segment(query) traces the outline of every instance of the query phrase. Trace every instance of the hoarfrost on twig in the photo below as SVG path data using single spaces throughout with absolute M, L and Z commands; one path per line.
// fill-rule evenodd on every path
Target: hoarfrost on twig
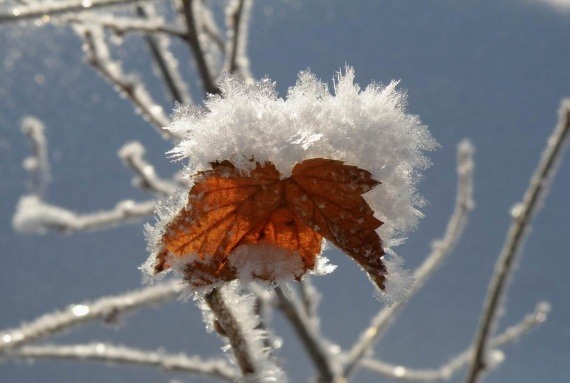
M 88 361 L 121 364 L 130 364 L 158 368 L 164 371 L 173 372 L 180 372 L 217 378 L 234 383 L 237 378 L 235 368 L 231 366 L 224 359 L 205 359 L 195 356 L 189 356 L 182 353 L 176 354 L 169 354 L 161 350 L 157 351 L 137 349 L 98 342 L 97 343 L 70 345 L 57 345 L 25 346 L 8 354 L 0 355 L 0 361 L 4 358 L 33 360 L 38 359 L 54 359 Z
M 489 286 L 479 324 L 473 342 L 475 350 L 467 376 L 467 383 L 476 383 L 481 377 L 486 367 L 486 350 L 489 339 L 492 335 L 493 330 L 498 314 L 500 305 L 506 292 L 508 282 L 516 260 L 523 246 L 530 224 L 546 193 L 550 182 L 556 173 L 558 160 L 562 157 L 570 129 L 570 99 L 566 99 L 561 102 L 559 113 L 559 120 L 557 125 L 548 140 L 538 165 L 525 192 L 522 203 L 518 205 L 517 213 L 513 215 L 513 220 L 502 249 L 495 266 L 495 270 Z
M 112 320 L 124 313 L 177 297 L 183 290 L 182 284 L 178 281 L 171 281 L 114 296 L 100 298 L 94 301 L 70 305 L 66 310 L 45 314 L 31 322 L 23 324 L 19 327 L 0 331 L 0 353 L 25 345 L 38 340 L 47 338 L 76 326 L 98 319 L 107 320 Z
M 286 382 L 287 378 L 284 372 L 276 363 L 266 346 L 267 332 L 259 327 L 260 319 L 255 310 L 255 299 L 253 295 L 244 293 L 240 284 L 236 281 L 221 288 L 215 288 L 208 292 L 203 297 L 213 316 L 218 333 L 226 338 L 233 351 L 238 365 L 246 382 L 257 383 Z M 207 314 L 205 318 L 211 318 Z
M 386 376 L 400 380 L 413 381 L 423 381 L 428 382 L 444 380 L 449 380 L 453 376 L 462 368 L 467 366 L 474 353 L 474 348 L 469 348 L 456 356 L 438 369 L 413 369 L 399 365 L 390 364 L 376 359 L 366 358 L 362 360 L 361 365 L 370 370 Z M 534 311 L 526 316 L 521 322 L 508 328 L 499 335 L 492 339 L 490 343 L 491 349 L 495 351 L 498 356 L 502 355 L 498 348 L 508 343 L 516 341 L 521 337 L 545 321 L 550 310 L 550 305 L 545 302 L 539 302 L 536 306 Z M 498 358 L 497 362 L 502 362 L 501 358 Z
M 60 15 L 75 12 L 89 11 L 99 8 L 124 5 L 137 2 L 152 1 L 150 0 L 65 0 L 61 1 L 46 1 L 13 8 L 10 13 L 0 14 L 0 23 L 7 22 L 14 22 L 44 17 L 45 16 Z

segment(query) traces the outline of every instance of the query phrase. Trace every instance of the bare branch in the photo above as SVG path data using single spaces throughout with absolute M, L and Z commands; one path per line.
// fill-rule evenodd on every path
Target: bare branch
M 362 366 L 383 375 L 400 380 L 413 381 L 422 381 L 426 382 L 448 380 L 452 378 L 459 370 L 467 365 L 471 359 L 474 353 L 474 348 L 469 348 L 461 353 L 439 368 L 434 370 L 430 369 L 411 369 L 403 366 L 387 363 L 379 360 L 369 359 L 363 359 L 360 366 Z M 491 349 L 496 351 L 499 356 L 502 355 L 498 348 L 508 343 L 519 340 L 520 338 L 545 321 L 550 310 L 550 305 L 545 302 L 541 302 L 536 305 L 535 311 L 529 314 L 519 323 L 510 327 L 490 342 Z
M 170 41 L 164 36 L 155 36 L 148 34 L 144 36 L 150 50 L 158 71 L 171 96 L 172 100 L 179 103 L 188 105 L 192 103 L 191 97 L 187 87 L 178 70 L 178 61 L 169 49 Z M 158 18 L 153 7 L 140 5 L 136 8 L 138 14 L 143 18 L 148 18 L 150 14 L 154 19 Z
M 24 160 L 23 165 L 26 170 L 32 175 L 32 190 L 38 197 L 42 197 L 45 193 L 50 177 L 50 168 L 48 154 L 48 144 L 44 134 L 44 125 L 41 121 L 34 117 L 27 117 L 22 120 L 21 126 L 21 130 L 26 134 L 30 141 L 31 147 L 31 155 Z
M 229 3 L 226 9 L 227 31 L 228 37 L 226 47 L 226 62 L 224 67 L 225 71 L 232 74 L 237 72 L 247 80 L 252 78 L 249 68 L 249 61 L 246 52 L 249 18 L 252 3 L 251 0 L 234 0 Z
M 61 231 L 67 233 L 87 230 L 100 229 L 121 224 L 132 222 L 151 215 L 154 213 L 155 205 L 154 201 L 138 202 L 127 200 L 119 202 L 114 209 L 110 210 L 87 214 L 78 214 L 71 211 L 45 202 L 34 195 L 25 195 L 20 198 L 13 219 L 13 225 L 16 230 L 26 233 L 31 233 L 42 234 L 49 230 Z
M 318 371 L 319 377 L 318 382 L 333 382 L 336 375 L 330 356 L 327 350 L 327 346 L 323 343 L 322 338 L 305 313 L 300 307 L 300 305 L 295 298 L 285 292 L 279 285 L 275 290 L 280 310 L 282 311 L 293 327 L 313 362 Z
M 556 165 L 564 150 L 567 137 L 570 130 L 570 98 L 562 101 L 559 111 L 559 121 L 553 132 L 547 141 L 547 145 L 543 152 L 539 163 L 531 179 L 522 201 L 513 208 L 511 213 L 513 220 L 501 252 L 497 260 L 494 273 L 488 289 L 487 295 L 477 331 L 473 341 L 475 352 L 467 376 L 467 382 L 474 383 L 480 379 L 486 367 L 485 356 L 488 341 L 492 333 L 502 299 L 505 294 L 507 285 L 514 263 L 522 247 L 528 232 L 528 228 L 535 213 L 539 208 L 539 204 L 546 193 L 550 181 L 556 173 Z
M 0 23 L 5 22 L 13 22 L 38 18 L 46 16 L 62 15 L 68 13 L 87 11 L 99 8 L 114 6 L 124 5 L 137 2 L 148 1 L 150 0 L 65 0 L 61 1 L 48 1 L 36 4 L 14 8 L 8 14 L 0 14 Z
M 461 235 L 468 218 L 468 214 L 473 207 L 473 172 L 474 166 L 473 157 L 474 149 L 469 141 L 463 140 L 458 147 L 458 164 L 457 168 L 458 178 L 458 183 L 456 199 L 454 210 L 447 225 L 445 234 L 442 239 L 435 241 L 432 245 L 432 250 L 421 266 L 414 271 L 414 281 L 410 297 L 418 291 L 451 251 Z M 380 333 L 385 330 L 393 318 L 404 306 L 406 302 L 396 302 L 391 306 L 383 308 L 372 320 L 370 325 L 361 335 L 348 354 L 347 361 L 343 369 L 343 376 L 348 376 L 357 365 L 359 361 L 373 346 Z
M 178 354 L 168 354 L 163 351 L 143 350 L 103 343 L 91 343 L 89 344 L 26 346 L 9 353 L 0 356 L 0 359 L 24 359 L 28 360 L 39 359 L 66 360 L 89 361 L 119 364 L 128 364 L 158 368 L 168 372 L 181 372 L 221 379 L 227 381 L 234 382 L 236 378 L 235 369 L 222 359 L 214 359 L 206 360 L 196 356 L 191 357 L 182 353 Z
M 125 144 L 119 151 L 118 154 L 124 164 L 133 170 L 137 177 L 133 179 L 133 184 L 137 187 L 160 194 L 169 195 L 173 194 L 176 190 L 176 185 L 169 181 L 164 180 L 157 176 L 153 166 L 144 160 L 145 149 L 140 142 L 134 141 Z
M 183 287 L 179 281 L 170 281 L 164 283 L 114 296 L 100 298 L 94 301 L 71 305 L 66 310 L 45 314 L 29 323 L 24 323 L 19 327 L 0 331 L 0 354 L 35 341 L 51 337 L 59 333 L 94 320 L 114 321 L 119 316 L 130 311 L 175 298 L 181 293 Z
M 108 47 L 104 39 L 104 31 L 99 27 L 84 27 L 82 35 L 86 42 L 85 46 L 87 50 L 87 61 L 96 69 L 98 73 L 110 83 L 125 97 L 135 106 L 135 111 L 139 111 L 145 119 L 154 126 L 155 130 L 165 138 L 177 138 L 171 133 L 162 128 L 168 125 L 169 119 L 164 113 L 163 108 L 153 100 L 142 82 L 135 76 L 125 74 L 122 67 L 121 63 L 117 61 L 112 61 Z
M 208 65 L 201 45 L 198 37 L 199 35 L 196 24 L 193 6 L 194 0 L 182 0 L 182 10 L 186 22 L 188 33 L 188 42 L 193 54 L 202 83 L 205 94 L 220 94 L 220 90 L 215 84 L 213 79 L 212 72 Z

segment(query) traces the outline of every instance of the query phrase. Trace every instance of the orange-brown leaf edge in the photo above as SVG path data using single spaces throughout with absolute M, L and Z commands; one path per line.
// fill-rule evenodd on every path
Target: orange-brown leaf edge
M 236 272 L 228 265 L 227 258 L 237 246 L 244 244 L 266 243 L 297 252 L 302 257 L 305 271 L 315 267 L 316 256 L 321 252 L 322 237 L 326 238 L 350 256 L 364 268 L 380 288 L 384 288 L 384 276 L 386 271 L 381 259 L 384 253 L 381 241 L 375 230 L 383 223 L 373 217 L 373 212 L 361 195 L 378 184 L 367 171 L 332 160 L 318 158 L 303 161 L 295 166 L 290 177 L 281 180 L 279 173 L 271 162 L 258 163 L 249 174 L 244 174 L 228 161 L 212 163 L 212 169 L 198 174 L 194 185 L 190 191 L 187 204 L 167 227 L 161 241 L 162 251 L 158 253 L 155 269 L 157 273 L 169 268 L 168 256 L 183 257 L 187 254 L 194 254 L 205 262 L 194 262 L 185 269 L 185 277 L 195 285 L 206 285 L 219 280 L 228 281 L 236 278 Z M 255 275 L 262 279 L 271 279 L 271 275 Z

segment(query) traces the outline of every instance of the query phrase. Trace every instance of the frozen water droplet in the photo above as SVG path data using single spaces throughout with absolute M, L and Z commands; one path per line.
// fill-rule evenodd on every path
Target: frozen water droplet
M 520 217 L 523 212 L 524 208 L 524 204 L 522 203 L 516 203 L 511 209 L 510 213 L 512 217 L 516 219 Z
M 14 10 L 13 8 L 12 14 L 15 16 L 19 16 L 21 13 L 20 9 L 16 8 Z
M 159 114 L 163 112 L 163 108 L 159 105 L 152 105 L 150 108 L 150 112 L 153 114 Z
M 82 0 L 81 4 L 83 8 L 90 8 L 92 5 L 92 1 L 90 0 Z
M 501 350 L 495 349 L 489 352 L 486 359 L 487 359 L 487 363 L 490 368 L 495 368 L 505 360 L 505 355 Z
M 12 340 L 12 336 L 9 334 L 3 334 L 2 337 L 2 342 L 5 343 L 10 343 Z
M 334 355 L 336 355 L 340 354 L 341 350 L 340 346 L 335 344 L 331 344 L 329 348 L 329 352 Z
M 88 306 L 79 304 L 80 305 L 75 305 L 71 307 L 71 310 L 74 315 L 78 317 L 82 317 L 88 314 L 90 310 L 90 309 Z
M 106 349 L 106 345 L 102 343 L 98 343 L 95 347 L 95 349 L 96 353 L 100 354 L 104 353 Z
M 394 369 L 394 373 L 396 377 L 401 377 L 405 376 L 406 372 L 406 371 L 405 367 L 401 366 L 396 366 Z

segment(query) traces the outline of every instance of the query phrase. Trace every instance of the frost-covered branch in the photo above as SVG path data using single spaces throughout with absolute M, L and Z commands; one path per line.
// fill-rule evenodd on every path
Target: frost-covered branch
M 137 141 L 133 141 L 125 144 L 119 151 L 118 154 L 124 164 L 133 170 L 137 177 L 133 179 L 133 183 L 136 187 L 153 192 L 166 195 L 170 195 L 176 191 L 176 186 L 174 183 L 162 179 L 157 175 L 153 166 L 144 160 L 145 149 L 141 143 Z
M 44 134 L 45 127 L 41 121 L 34 117 L 26 117 L 22 120 L 21 129 L 28 137 L 31 145 L 31 155 L 24 160 L 23 165 L 26 170 L 32 175 L 32 189 L 35 195 L 39 197 L 44 195 L 50 176 L 50 168 L 48 154 L 48 144 Z
M 319 377 L 317 382 L 333 382 L 336 375 L 334 369 L 334 367 L 327 349 L 327 345 L 322 341 L 322 337 L 318 332 L 318 330 L 307 316 L 299 303 L 295 298 L 285 292 L 281 287 L 277 287 L 275 291 L 278 301 L 279 308 L 290 322 L 313 362 L 318 371 Z
M 204 295 L 204 299 L 214 317 L 215 327 L 219 334 L 226 338 L 233 351 L 238 365 L 244 378 L 248 381 L 259 383 L 280 382 L 286 382 L 286 375 L 275 363 L 266 344 L 267 332 L 260 325 L 260 317 L 255 312 L 255 300 L 253 295 L 243 293 L 239 284 L 234 283 L 221 288 L 215 288 Z
M 469 348 L 461 353 L 439 368 L 437 369 L 412 369 L 400 365 L 396 365 L 373 359 L 367 358 L 362 360 L 361 365 L 362 366 L 383 375 L 400 380 L 413 381 L 424 381 L 426 382 L 448 380 L 458 372 L 462 368 L 468 364 L 474 352 L 474 348 Z M 550 310 L 550 305 L 545 302 L 541 302 L 536 305 L 535 311 L 529 314 L 519 323 L 508 328 L 490 342 L 490 348 L 496 352 L 496 362 L 501 362 L 503 357 L 503 353 L 497 349 L 508 343 L 519 340 L 521 337 L 545 321 Z
M 152 99 L 142 82 L 134 75 L 127 75 L 124 71 L 120 62 L 111 60 L 109 49 L 104 39 L 104 31 L 99 27 L 83 27 L 81 29 L 85 44 L 88 63 L 94 67 L 98 73 L 116 88 L 121 95 L 127 98 L 135 106 L 135 111 L 140 113 L 147 121 L 153 125 L 156 131 L 166 138 L 174 138 L 171 133 L 162 128 L 169 124 L 168 118 L 165 114 L 162 107 Z
M 447 225 L 445 234 L 442 239 L 435 241 L 432 245 L 432 250 L 421 266 L 414 271 L 414 281 L 411 294 L 417 292 L 450 252 L 455 244 L 461 236 L 464 227 L 467 220 L 469 211 L 473 209 L 473 174 L 474 164 L 473 160 L 474 148 L 468 140 L 463 140 L 458 147 L 458 164 L 457 168 L 458 180 L 457 194 L 454 210 Z M 358 364 L 360 359 L 372 348 L 379 335 L 387 326 L 405 304 L 401 302 L 397 302 L 392 305 L 384 308 L 373 318 L 370 325 L 361 335 L 350 351 L 342 373 L 347 377 Z
M 234 0 L 230 1 L 226 9 L 227 37 L 226 50 L 226 60 L 224 68 L 227 73 L 238 73 L 247 80 L 252 78 L 249 68 L 249 61 L 247 57 L 246 51 L 249 23 L 249 18 L 252 4 L 252 0 Z
M 121 35 L 133 32 L 138 32 L 146 34 L 164 34 L 183 39 L 186 39 L 186 31 L 178 27 L 169 25 L 161 20 L 150 19 L 146 20 L 140 20 L 124 17 L 110 17 L 95 15 L 67 15 L 60 20 L 56 20 L 56 22 L 62 22 L 70 24 L 82 24 L 98 26 L 105 28 L 119 35 Z
M 212 75 L 212 71 L 208 64 L 202 47 L 199 40 L 199 35 L 195 18 L 194 9 L 194 0 L 182 0 L 182 10 L 185 22 L 187 27 L 188 41 L 191 50 L 197 67 L 198 72 L 202 81 L 203 88 L 205 93 L 214 94 L 220 94 L 220 89 L 216 86 Z
M 319 303 L 321 296 L 320 294 L 312 282 L 310 276 L 306 276 L 301 280 L 299 284 L 301 296 L 302 301 L 305 313 L 308 319 L 316 323 L 313 323 L 318 326 L 319 317 L 317 312 Z
M 223 334 L 227 337 L 232 348 L 241 371 L 244 376 L 253 375 L 256 373 L 252 356 L 248 352 L 248 348 L 246 344 L 245 334 L 242 333 L 239 320 L 235 318 L 231 310 L 224 301 L 223 296 L 219 288 L 214 288 L 212 291 L 205 295 L 204 299 L 214 314 L 217 322 L 223 330 Z
M 488 340 L 492 336 L 492 332 L 513 266 L 525 240 L 532 219 L 548 189 L 548 185 L 556 173 L 556 165 L 563 153 L 570 128 L 570 98 L 562 101 L 559 111 L 559 121 L 549 139 L 521 203 L 515 205 L 511 212 L 513 220 L 504 244 L 495 266 L 495 270 L 489 286 L 487 295 L 477 331 L 473 342 L 475 350 L 467 376 L 467 382 L 473 383 L 478 381 L 486 368 L 486 352 Z
M 164 83 L 173 101 L 187 105 L 192 104 L 192 102 L 188 88 L 178 69 L 178 62 L 176 58 L 172 53 L 170 49 L 170 40 L 164 36 L 154 36 L 150 34 L 146 34 L 144 38 L 148 46 L 154 61 L 156 69 Z M 140 5 L 136 8 L 139 16 L 144 19 L 150 17 L 154 19 L 158 18 L 154 7 Z
M 150 1 L 148 0 L 64 0 L 62 1 L 46 1 L 20 7 L 13 8 L 10 13 L 4 13 L 0 14 L 0 23 L 5 22 L 13 22 L 38 18 L 76 12 L 88 11 L 99 8 L 114 6 L 124 5 L 137 2 Z
M 200 20 L 203 34 L 207 36 L 220 52 L 225 52 L 225 42 L 221 35 L 220 31 L 212 12 L 210 8 L 205 4 L 205 0 L 201 0 L 201 15 Z
M 27 233 L 33 233 L 42 234 L 50 230 L 60 231 L 65 233 L 104 228 L 138 220 L 138 219 L 150 216 L 154 213 L 155 205 L 155 201 L 136 202 L 129 200 L 122 201 L 117 204 L 114 209 L 86 214 L 79 214 L 61 207 L 50 204 L 42 200 L 35 195 L 25 195 L 20 198 L 13 219 L 13 225 L 16 230 Z
M 94 301 L 71 305 L 67 309 L 43 315 L 29 323 L 24 323 L 19 327 L 0 331 L 0 354 L 36 341 L 47 338 L 82 324 L 95 320 L 115 321 L 121 314 L 177 297 L 181 292 L 183 287 L 179 281 L 170 281 L 164 283 L 114 296 L 100 298 Z
M 4 355 L 0 355 L 0 359 L 24 359 L 28 360 L 45 359 L 90 361 L 119 364 L 130 364 L 157 368 L 169 372 L 179 372 L 221 379 L 232 382 L 236 381 L 235 369 L 224 360 L 220 359 L 205 359 L 195 356 L 189 356 L 182 353 L 178 354 L 168 354 L 163 351 L 143 350 L 103 343 L 90 343 L 92 344 L 59 345 L 26 346 Z

